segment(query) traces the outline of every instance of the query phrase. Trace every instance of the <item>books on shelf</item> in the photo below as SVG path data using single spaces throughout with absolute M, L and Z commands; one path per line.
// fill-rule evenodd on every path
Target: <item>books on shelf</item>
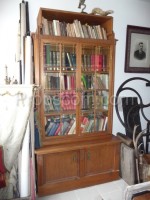
M 45 113 L 48 113 L 52 111 L 60 111 L 60 99 L 59 95 L 51 95 L 45 94 L 44 97 L 44 109 Z
M 59 73 L 47 73 L 43 74 L 45 75 L 45 89 L 49 89 L 56 90 L 60 89 L 60 80 Z
M 52 97 L 49 95 L 44 95 L 44 109 L 45 113 L 49 113 L 50 111 L 54 111 L 54 106 L 52 101 Z
M 76 84 L 76 79 L 75 74 L 70 73 L 72 74 L 70 74 L 62 73 L 60 77 L 61 89 L 64 90 L 75 90 Z
M 72 91 L 65 91 L 61 92 L 61 106 L 62 110 L 65 110 L 63 111 L 68 110 L 75 110 L 76 106 L 75 108 L 76 102 L 76 94 L 74 90 Z
M 96 94 L 96 101 L 95 108 L 97 109 L 104 110 L 102 109 L 107 110 L 108 110 L 108 91 L 107 91 L 101 90 L 103 91 L 97 91 Z
M 109 88 L 109 75 L 107 74 L 96 74 L 95 87 L 97 89 L 108 90 Z
M 84 89 L 91 89 L 92 88 L 93 76 L 94 75 L 86 74 L 82 74 L 81 77 L 81 88 Z
M 63 66 L 65 66 L 67 70 L 75 70 L 76 68 L 76 54 L 71 52 L 62 52 L 66 55 L 62 58 L 64 58 L 63 62 L 62 60 Z
M 70 135 L 75 134 L 76 125 L 76 121 L 75 116 L 73 117 L 68 116 L 64 116 L 61 118 L 55 117 L 49 118 L 47 119 L 45 127 L 46 136 L 53 136 Z
M 81 119 L 81 125 L 80 129 L 82 133 L 88 133 L 101 131 L 105 131 L 107 128 L 108 117 L 103 115 L 104 114 L 98 114 L 94 119 L 94 116 L 90 115 L 86 116 L 82 116 Z
M 63 50 L 60 55 L 60 51 L 57 45 L 56 46 L 49 44 L 45 44 L 43 48 L 43 62 L 44 70 L 51 71 L 51 70 L 55 71 L 59 71 L 60 69 L 60 62 L 61 64 L 62 70 L 71 71 L 75 71 L 76 69 L 76 53 L 70 51 L 64 50 Z M 89 51 L 88 53 L 84 52 L 83 51 L 82 58 L 82 70 L 85 71 L 98 71 L 96 72 L 106 71 L 107 69 L 107 56 L 106 52 L 93 53 Z
M 81 103 L 82 101 L 81 108 L 83 110 L 90 110 L 94 108 L 94 97 L 92 92 L 84 92 L 86 91 L 82 92 L 81 97 Z
M 107 40 L 107 36 L 106 29 L 100 25 L 95 25 L 83 24 L 77 19 L 75 19 L 72 23 L 60 22 L 60 21 L 55 19 L 51 21 L 48 21 L 46 18 L 42 17 L 42 33 L 46 35 L 57 36 L 64 36 L 82 38 L 100 39 L 102 39 Z
M 56 71 L 60 70 L 60 58 L 61 60 L 61 64 L 65 71 L 66 70 L 75 70 L 76 68 L 76 54 L 74 52 L 64 51 L 63 51 L 60 56 L 60 52 L 58 46 L 59 45 L 44 44 L 43 49 L 43 62 L 44 70 L 52 70 Z
M 45 127 L 45 131 L 48 136 L 49 132 L 51 129 L 54 123 L 52 119 L 48 119 Z
M 83 53 L 82 56 L 82 70 L 85 71 L 98 71 L 96 72 L 106 71 L 107 68 L 106 63 L 106 55 L 102 53 L 94 54 L 92 52 L 87 54 L 85 53 Z
M 53 124 L 47 135 L 50 136 L 54 136 L 59 126 L 60 122 L 56 122 L 58 121 L 54 122 L 53 123 Z
M 108 117 L 106 116 L 108 111 L 108 102 L 109 80 L 109 66 L 107 61 L 109 57 L 109 48 L 98 45 L 99 46 L 83 45 L 80 57 L 77 57 L 77 50 L 75 45 L 56 43 L 51 42 L 43 44 L 43 68 L 45 85 L 44 90 L 44 110 L 46 118 L 45 131 L 47 137 L 54 136 L 61 136 L 72 135 L 76 133 L 76 117 L 71 115 L 77 113 L 76 111 L 77 95 L 80 101 L 79 104 L 81 110 L 78 115 L 79 117 L 83 114 L 81 121 L 77 123 L 78 128 L 81 124 L 81 133 L 92 133 L 107 130 L 107 125 Z M 106 35 L 105 29 L 99 25 L 93 26 L 86 24 L 82 25 L 80 21 L 76 20 L 71 24 L 63 22 L 59 22 L 58 20 L 44 22 L 49 29 L 48 29 L 44 29 L 47 35 L 48 30 L 50 35 L 61 36 L 59 35 L 74 37 L 87 38 L 104 39 L 104 32 Z M 79 66 L 76 66 L 77 63 L 76 58 L 81 58 L 80 62 L 81 66 L 81 70 L 79 74 L 80 80 L 78 77 Z M 76 83 L 76 79 L 81 82 Z M 103 113 L 98 115 L 97 112 Z
M 44 69 L 47 70 L 59 70 L 60 68 L 60 52 L 56 49 L 58 48 L 56 44 L 56 46 L 53 46 L 49 44 L 45 44 L 43 47 L 43 56 L 44 60 L 43 58 L 44 64 L 43 62 L 44 66 Z
M 43 34 L 48 35 L 50 34 L 49 30 L 49 26 L 48 21 L 46 18 L 42 17 L 42 28 Z

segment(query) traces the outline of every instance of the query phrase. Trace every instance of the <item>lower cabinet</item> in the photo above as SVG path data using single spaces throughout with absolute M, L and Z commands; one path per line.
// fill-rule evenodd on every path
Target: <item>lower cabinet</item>
M 100 145 L 97 145 L 99 146 L 89 148 L 85 150 L 86 155 L 85 164 L 85 174 L 88 175 L 92 175 L 102 173 L 110 172 L 114 170 L 115 168 L 115 164 L 114 159 L 115 155 L 117 152 L 116 146 L 113 144 L 104 144 Z
M 47 154 L 43 156 L 44 175 L 46 183 L 61 182 L 66 180 L 67 179 L 73 180 L 79 177 L 79 161 L 78 163 L 79 156 L 79 152 L 77 151 L 65 151 L 67 152 L 53 153 Z
M 62 192 L 79 188 L 102 183 L 118 179 L 119 177 L 119 168 L 120 146 L 120 141 L 118 140 L 110 141 L 101 143 L 83 144 L 62 145 L 58 147 L 44 147 L 40 149 L 35 151 L 36 155 L 37 177 L 37 192 L 39 196 L 42 196 Z

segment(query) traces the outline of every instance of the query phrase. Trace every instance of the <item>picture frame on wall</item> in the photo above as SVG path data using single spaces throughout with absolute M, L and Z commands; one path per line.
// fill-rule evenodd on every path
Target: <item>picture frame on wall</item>
M 131 25 L 127 25 L 126 39 L 126 43 L 125 62 L 124 72 L 135 73 L 150 73 L 150 28 L 144 27 L 135 26 Z

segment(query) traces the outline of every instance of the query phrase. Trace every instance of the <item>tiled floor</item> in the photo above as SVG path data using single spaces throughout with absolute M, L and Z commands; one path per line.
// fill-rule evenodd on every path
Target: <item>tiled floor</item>
M 124 191 L 128 184 L 121 179 L 119 180 L 103 184 L 101 184 L 89 187 L 71 191 L 57 194 L 49 196 L 43 197 L 38 198 L 38 200 L 123 200 L 123 195 Z

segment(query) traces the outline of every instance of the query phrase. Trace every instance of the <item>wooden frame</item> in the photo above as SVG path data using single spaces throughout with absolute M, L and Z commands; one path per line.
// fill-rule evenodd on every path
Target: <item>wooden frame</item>
M 137 26 L 127 25 L 126 42 L 126 47 L 125 62 L 125 66 L 124 70 L 125 72 L 136 73 L 150 73 L 150 28 L 145 27 L 141 27 Z M 139 54 L 139 50 L 140 48 L 140 52 Z

